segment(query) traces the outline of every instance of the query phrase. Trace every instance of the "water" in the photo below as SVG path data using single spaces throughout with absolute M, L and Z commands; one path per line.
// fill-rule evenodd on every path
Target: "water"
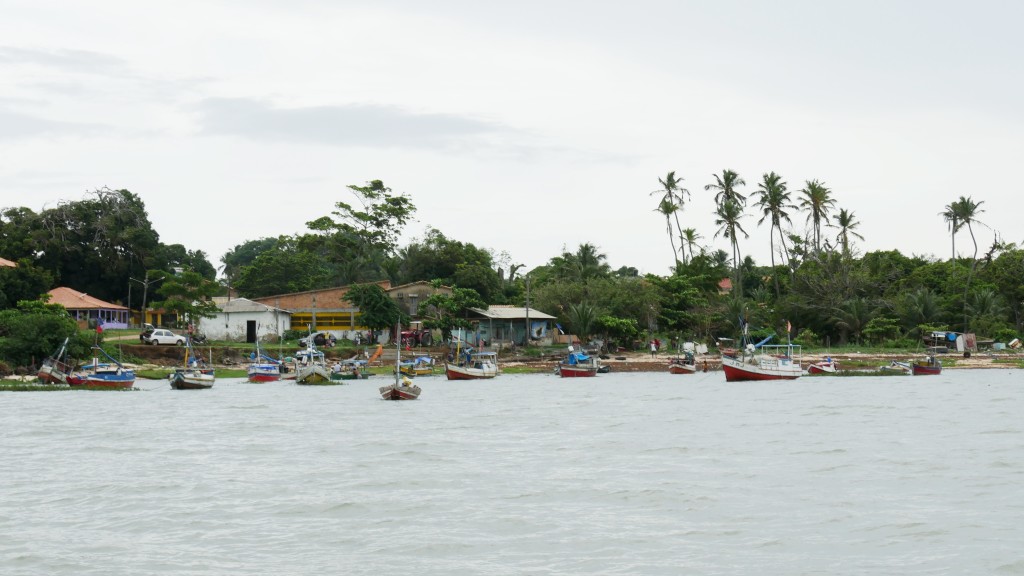
M 1024 574 L 1024 439 L 1020 415 L 1024 406 L 1024 374 L 1021 370 L 947 371 L 939 377 L 806 378 L 790 383 L 725 383 L 723 375 L 609 374 L 590 380 L 562 380 L 549 375 L 506 375 L 489 382 L 448 382 L 442 378 L 418 379 L 424 393 L 418 402 L 378 401 L 379 377 L 336 388 L 220 381 L 208 391 L 172 391 L 164 382 L 138 382 L 143 392 L 0 393 L 0 574 L 90 575 L 553 574 Z

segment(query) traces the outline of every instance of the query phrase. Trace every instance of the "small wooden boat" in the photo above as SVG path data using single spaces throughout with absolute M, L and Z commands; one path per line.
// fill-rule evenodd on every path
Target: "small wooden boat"
M 890 364 L 879 367 L 879 372 L 898 373 L 906 374 L 911 372 L 911 368 L 909 363 L 896 361 L 895 360 L 890 362 Z
M 383 400 L 417 400 L 422 391 L 421 388 L 413 383 L 410 379 L 400 373 L 401 357 L 401 343 L 400 338 L 396 338 L 396 350 L 395 379 L 394 383 L 379 388 L 379 392 Z M 396 326 L 395 335 L 401 334 L 400 323 Z
M 823 360 L 809 365 L 807 369 L 808 374 L 834 374 L 839 370 L 839 362 L 828 357 Z
M 428 356 L 421 356 L 412 361 L 401 363 L 400 370 L 402 374 L 412 377 L 427 376 L 433 375 L 435 366 L 434 359 Z
M 581 351 L 577 351 L 571 346 L 570 350 L 565 359 L 558 363 L 556 367 L 556 371 L 559 376 L 563 378 L 574 377 L 595 377 L 600 369 L 600 365 L 597 357 L 587 355 Z
M 493 352 L 474 352 L 470 351 L 456 356 L 453 360 L 445 365 L 447 380 L 466 380 L 495 378 L 499 373 L 497 362 L 497 354 Z
M 45 383 L 54 384 L 68 384 L 67 378 L 69 374 L 73 372 L 74 364 L 69 360 L 67 346 L 70 338 L 65 338 L 60 348 L 51 356 L 45 359 L 42 364 L 38 373 L 39 380 Z
M 247 378 L 249 382 L 261 383 L 277 381 L 281 379 L 281 361 L 270 357 L 261 352 L 258 338 L 256 338 L 256 351 L 250 355 L 250 363 L 247 368 Z
M 135 374 L 133 370 L 127 369 L 118 361 L 114 359 L 97 345 L 93 347 L 94 356 L 91 364 L 81 366 L 72 373 L 67 376 L 67 383 L 72 386 L 107 388 L 132 388 L 135 380 Z M 100 354 L 110 361 L 101 363 L 99 358 Z
M 912 375 L 941 375 L 942 365 L 936 356 L 930 355 L 924 359 L 911 363 L 910 366 Z
M 697 368 L 693 353 L 685 350 L 681 355 L 671 358 L 668 366 L 670 374 L 692 374 L 696 372 Z
M 215 382 L 214 370 L 210 367 L 199 352 L 193 347 L 191 336 L 186 341 L 183 366 L 175 369 L 168 377 L 172 389 L 180 390 L 191 389 L 207 389 L 212 388 Z

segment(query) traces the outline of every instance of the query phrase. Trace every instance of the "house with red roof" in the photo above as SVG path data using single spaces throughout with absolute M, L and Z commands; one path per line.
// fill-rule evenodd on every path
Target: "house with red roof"
M 129 312 L 127 307 L 107 302 L 67 287 L 57 287 L 48 292 L 50 296 L 49 303 L 63 305 L 69 313 L 82 327 L 99 326 L 105 329 L 110 328 L 128 328 Z

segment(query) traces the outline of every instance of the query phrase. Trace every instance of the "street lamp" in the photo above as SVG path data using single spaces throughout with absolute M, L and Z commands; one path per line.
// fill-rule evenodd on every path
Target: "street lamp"
M 140 280 L 130 277 L 130 280 L 142 284 L 144 289 L 143 298 L 141 308 L 141 315 L 142 323 L 145 324 L 146 301 L 147 299 L 149 285 L 154 284 L 165 279 L 165 276 L 161 276 L 150 280 L 148 270 L 143 280 Z M 130 291 L 129 293 L 129 304 L 130 302 Z M 131 285 L 129 283 L 129 291 Z

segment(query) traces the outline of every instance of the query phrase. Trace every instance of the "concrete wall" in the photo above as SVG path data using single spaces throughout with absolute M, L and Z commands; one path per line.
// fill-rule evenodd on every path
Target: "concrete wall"
M 289 314 L 279 312 L 244 312 L 226 313 L 222 312 L 213 318 L 203 318 L 199 324 L 199 330 L 210 339 L 219 340 L 226 340 L 242 342 L 246 341 L 247 323 L 254 320 L 257 324 L 257 336 L 261 341 L 270 337 L 278 337 L 291 326 Z

